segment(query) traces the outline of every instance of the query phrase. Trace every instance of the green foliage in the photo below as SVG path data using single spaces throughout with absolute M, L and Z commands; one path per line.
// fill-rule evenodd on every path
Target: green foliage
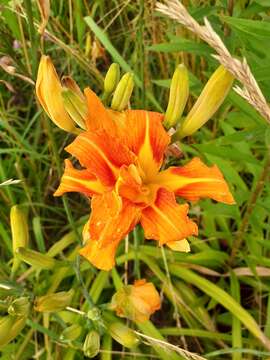
M 212 56 L 213 50 L 181 26 L 160 16 L 154 9 L 154 1 L 55 1 L 51 1 L 51 13 L 44 37 L 39 34 L 40 15 L 36 1 L 3 1 L 0 6 L 0 220 L 0 323 L 13 329 L 14 337 L 10 336 L 0 350 L 1 359 L 27 360 L 33 357 L 40 359 L 83 359 L 83 344 L 88 333 L 95 330 L 100 336 L 101 360 L 128 358 L 192 359 L 190 352 L 199 354 L 205 359 L 269 359 L 270 314 L 269 261 L 270 244 L 269 125 L 249 104 L 232 90 L 221 108 L 207 124 L 180 146 L 185 158 L 198 156 L 210 164 L 217 164 L 228 182 L 236 201 L 236 205 L 231 206 L 204 200 L 191 205 L 191 216 L 199 225 L 199 237 L 190 239 L 191 253 L 177 253 L 165 248 L 164 252 L 153 242 L 145 242 L 140 227 L 130 234 L 128 251 L 121 245 L 117 254 L 117 268 L 110 272 L 98 271 L 77 256 L 81 241 L 81 231 L 89 213 L 89 203 L 76 193 L 58 199 L 52 196 L 63 171 L 64 147 L 72 141 L 72 136 L 55 127 L 39 108 L 35 100 L 34 85 L 40 54 L 45 53 L 51 56 L 59 74 L 72 75 L 81 88 L 88 86 L 101 95 L 105 73 L 112 62 L 118 63 L 122 72 L 133 72 L 136 86 L 131 101 L 132 109 L 144 106 L 149 110 L 164 111 L 167 105 L 171 77 L 177 64 L 184 63 L 189 72 L 191 98 L 183 115 L 189 111 L 207 80 L 219 64 Z M 234 55 L 246 58 L 268 102 L 270 101 L 269 0 L 235 1 L 232 14 L 228 10 L 226 1 L 185 1 L 193 17 L 200 22 L 206 15 Z M 111 337 L 108 331 L 108 324 L 121 321 L 105 310 L 113 294 L 120 287 L 124 278 L 131 282 L 139 275 L 153 282 L 163 295 L 162 309 L 151 318 L 152 322 L 141 324 L 129 324 L 132 332 L 137 331 L 145 336 L 134 349 L 124 348 Z M 54 265 L 36 267 L 21 261 L 15 273 L 11 275 L 13 253 L 9 215 L 11 207 L 18 204 L 28 214 L 30 237 L 29 248 Z M 69 309 L 50 313 L 37 313 L 32 306 L 38 297 L 71 289 L 75 290 Z M 14 300 L 26 297 L 32 304 L 27 320 L 8 315 L 8 308 Z M 64 342 L 61 333 L 74 323 L 83 330 L 74 341 Z M 241 245 L 236 254 L 232 256 L 236 243 Z M 172 346 L 189 350 L 185 354 Z M 183 159 L 174 160 L 175 165 L 183 163 Z

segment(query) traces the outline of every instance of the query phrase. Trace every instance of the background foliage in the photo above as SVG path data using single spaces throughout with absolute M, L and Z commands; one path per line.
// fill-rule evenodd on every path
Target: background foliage
M 112 273 L 98 272 L 85 262 L 56 270 L 35 270 L 22 263 L 14 282 L 18 297 L 27 292 L 34 296 L 74 288 L 76 293 L 71 306 L 87 312 L 89 306 L 82 291 L 82 283 L 97 304 L 107 304 L 122 278 L 131 282 L 139 274 L 154 282 L 163 295 L 163 308 L 152 317 L 153 324 L 129 325 L 145 334 L 161 339 L 166 338 L 169 343 L 199 354 L 208 359 L 265 359 L 270 356 L 270 348 L 263 345 L 264 335 L 270 336 L 269 258 L 270 242 L 270 191 L 269 180 L 270 158 L 270 138 L 269 125 L 256 111 L 235 93 L 231 91 L 225 103 L 210 122 L 181 145 L 182 157 L 177 163 L 195 155 L 210 163 L 216 163 L 224 173 L 237 202 L 234 206 L 219 204 L 207 200 L 194 204 L 191 209 L 192 218 L 198 222 L 200 231 L 198 238 L 191 238 L 191 254 L 179 254 L 167 250 L 163 253 L 153 242 L 143 242 L 140 229 L 131 235 L 128 254 L 123 244 L 118 253 L 118 266 Z M 212 50 L 181 26 L 161 16 L 154 11 L 155 1 L 133 0 L 94 1 L 72 0 L 51 1 L 51 14 L 44 37 L 39 34 L 40 14 L 36 1 L 18 1 L 0 0 L 0 47 L 0 182 L 15 178 L 21 182 L 0 186 L 0 281 L 10 281 L 10 261 L 13 257 L 9 217 L 11 205 L 20 204 L 28 214 L 32 248 L 44 253 L 65 235 L 65 246 L 54 254 L 58 259 L 74 260 L 74 250 L 78 244 L 82 226 L 89 210 L 88 202 L 76 193 L 59 199 L 52 196 L 58 184 L 65 153 L 64 148 L 73 138 L 53 125 L 36 104 L 34 86 L 40 53 L 50 54 L 60 74 L 71 74 L 81 87 L 89 86 L 98 93 L 102 93 L 103 77 L 112 61 L 119 62 L 123 72 L 132 69 L 137 85 L 131 100 L 131 107 L 162 111 L 166 109 L 170 79 L 177 64 L 182 62 L 189 68 L 191 95 L 186 111 L 192 106 L 202 87 L 218 64 L 211 56 Z M 270 99 L 270 57 L 269 48 L 270 26 L 270 2 L 266 0 L 214 0 L 185 0 L 185 4 L 194 18 L 199 22 L 206 16 L 234 55 L 246 58 L 266 98 Z M 80 359 L 84 357 L 80 346 L 63 344 L 59 336 L 67 324 L 83 321 L 79 316 L 64 312 L 41 316 L 33 311 L 24 329 L 13 342 L 1 349 L 1 359 Z M 101 347 L 101 359 L 122 358 L 184 358 L 181 354 L 170 353 L 154 344 L 141 344 L 131 353 L 105 335 Z M 4 314 L 5 293 L 0 294 Z M 140 241 L 135 255 L 133 240 Z M 81 278 L 75 274 L 81 267 Z

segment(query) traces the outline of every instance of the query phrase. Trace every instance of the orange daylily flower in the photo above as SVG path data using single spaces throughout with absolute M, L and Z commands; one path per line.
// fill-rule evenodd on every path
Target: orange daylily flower
M 187 200 L 194 201 L 204 198 L 209 198 L 229 204 L 233 204 L 234 200 L 220 170 L 216 166 L 208 167 L 197 157 L 182 167 L 171 167 L 165 170 L 161 170 L 165 151 L 170 141 L 170 137 L 166 132 L 162 124 L 164 116 L 159 113 L 141 110 L 128 110 L 121 112 L 113 111 L 105 108 L 97 96 L 89 89 L 85 89 L 89 111 L 86 121 L 86 131 L 82 132 L 65 150 L 78 159 L 83 169 L 79 171 L 73 167 L 70 161 L 66 159 L 66 167 L 60 185 L 54 195 L 59 196 L 66 192 L 76 191 L 92 198 L 90 219 L 85 226 L 83 236 L 85 244 L 80 253 L 99 269 L 110 270 L 114 265 L 114 257 L 120 241 L 140 222 L 144 230 L 146 239 L 157 240 L 160 245 L 166 244 L 173 249 L 183 251 L 188 251 L 187 237 L 198 233 L 197 225 L 188 217 L 188 204 L 178 204 L 176 200 L 178 196 Z
M 134 321 L 141 322 L 147 321 L 154 312 L 160 309 L 161 305 L 161 300 L 159 294 L 156 289 L 154 285 L 150 282 L 146 282 L 145 279 L 141 279 L 135 281 L 133 285 L 128 285 L 123 287 L 116 292 L 112 298 L 110 309 L 115 310 L 118 316 L 127 318 Z

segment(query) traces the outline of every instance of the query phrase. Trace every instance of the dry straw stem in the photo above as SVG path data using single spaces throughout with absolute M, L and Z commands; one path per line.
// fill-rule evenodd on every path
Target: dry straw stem
M 164 4 L 160 3 L 157 3 L 156 8 L 158 11 L 182 24 L 210 45 L 217 53 L 217 55 L 211 55 L 216 59 L 229 71 L 233 74 L 235 78 L 243 84 L 243 89 L 236 85 L 234 88 L 235 92 L 237 93 L 246 100 L 270 123 L 270 109 L 263 94 L 262 93 L 253 75 L 245 58 L 241 61 L 231 56 L 231 55 L 221 39 L 214 30 L 206 18 L 204 18 L 204 26 L 202 26 L 197 22 L 193 18 L 188 12 L 186 8 L 177 0 L 167 0 Z

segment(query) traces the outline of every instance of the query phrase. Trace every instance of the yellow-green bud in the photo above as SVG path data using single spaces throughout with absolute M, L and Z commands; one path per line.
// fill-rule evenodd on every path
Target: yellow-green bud
M 95 321 L 99 321 L 97 320 L 101 319 L 101 311 L 96 307 L 94 307 L 88 311 L 87 316 L 90 320 Z
M 16 253 L 19 259 L 32 266 L 36 268 L 45 269 L 49 270 L 53 268 L 56 264 L 56 260 L 52 258 L 45 254 L 32 250 L 19 247 L 16 251 Z
M 125 347 L 129 348 L 133 348 L 137 345 L 139 341 L 134 332 L 129 328 L 125 325 L 120 322 L 117 322 L 109 324 L 108 329 L 109 332 L 113 339 Z
M 185 107 L 189 94 L 189 84 L 188 71 L 184 65 L 180 64 L 176 68 L 171 81 L 169 100 L 166 112 L 165 114 L 164 125 L 167 128 L 173 127 L 180 119 Z
M 121 79 L 117 86 L 112 99 L 111 107 L 113 110 L 120 111 L 124 110 L 128 105 L 134 86 L 133 74 L 131 73 L 126 73 Z
M 116 63 L 112 63 L 107 72 L 104 81 L 104 92 L 107 94 L 111 94 L 115 89 L 119 81 L 120 77 L 120 68 L 118 64 Z
M 15 317 L 11 315 L 8 315 L 0 319 L 0 348 L 6 345 L 16 337 L 21 331 L 24 327 L 26 323 L 27 318 L 26 316 L 20 317 Z
M 173 136 L 175 140 L 191 135 L 195 132 L 207 122 L 213 115 L 218 109 L 223 102 L 232 86 L 234 78 L 232 74 L 225 69 L 221 64 L 212 75 L 207 83 L 204 88 L 202 92 L 183 123 L 178 130 Z
M 69 306 L 72 300 L 72 298 L 74 294 L 74 290 L 72 289 L 67 292 L 66 291 L 55 293 L 50 294 L 39 297 L 35 299 L 35 310 L 39 312 L 57 312 L 62 310 Z
M 87 335 L 84 342 L 83 347 L 83 349 L 84 355 L 90 358 L 92 358 L 96 356 L 99 352 L 100 348 L 100 336 L 98 332 L 94 330 L 91 330 Z
M 60 340 L 70 342 L 76 340 L 81 335 L 82 331 L 82 327 L 78 324 L 74 324 L 64 329 L 64 330 L 60 336 Z
M 16 252 L 17 248 L 22 247 L 26 247 L 28 246 L 29 238 L 29 233 L 28 226 L 27 217 L 25 213 L 18 205 L 15 205 L 11 208 L 10 213 L 10 221 L 12 237 L 12 242 L 14 258 L 13 263 L 12 270 L 13 274 L 17 269 L 20 263 L 20 261 L 16 255 Z
M 65 87 L 63 87 L 62 90 L 62 98 L 64 107 L 67 112 L 74 122 L 75 122 L 83 129 L 85 129 L 85 120 L 87 116 L 88 110 L 86 100 L 85 98 L 80 98 L 82 97 L 78 95 L 78 93 L 72 90 Z
M 29 312 L 30 306 L 29 298 L 27 297 L 23 297 L 16 299 L 10 304 L 8 308 L 8 312 L 10 315 L 17 316 L 27 316 Z

